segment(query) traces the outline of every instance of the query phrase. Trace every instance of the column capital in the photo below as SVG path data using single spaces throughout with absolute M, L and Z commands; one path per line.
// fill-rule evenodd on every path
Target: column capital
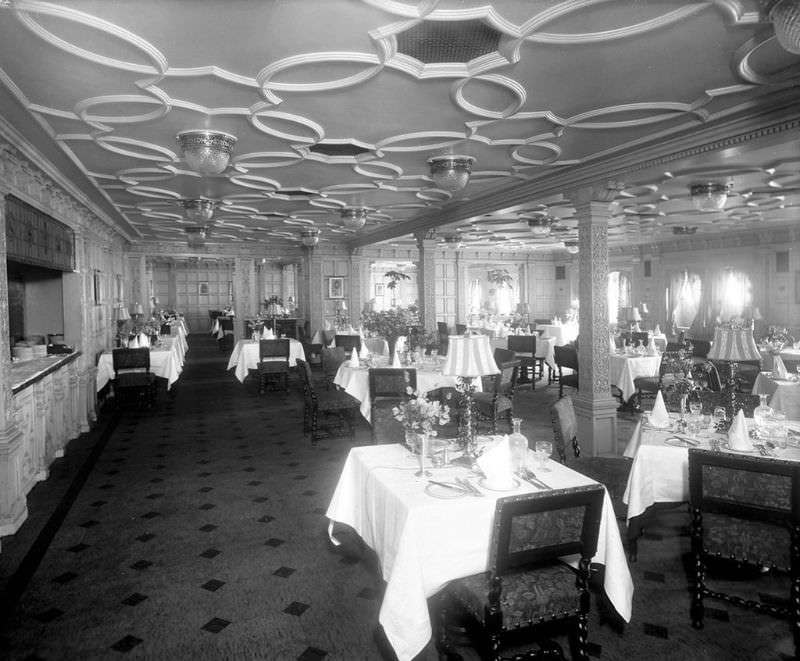
M 609 180 L 605 182 L 599 182 L 595 184 L 576 189 L 571 195 L 572 200 L 576 206 L 585 206 L 594 203 L 602 203 L 609 204 L 626 188 L 625 183 L 617 180 Z

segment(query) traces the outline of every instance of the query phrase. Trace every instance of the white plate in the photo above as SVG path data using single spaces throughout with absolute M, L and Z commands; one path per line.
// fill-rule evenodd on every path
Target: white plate
M 425 493 L 432 497 L 440 499 L 454 499 L 463 497 L 468 494 L 460 486 L 454 483 L 450 483 L 446 482 L 445 484 L 451 484 L 456 488 L 452 489 L 434 484 L 427 484 L 425 488 Z
M 501 492 L 510 491 L 519 488 L 520 484 L 519 480 L 512 477 L 513 486 L 506 488 L 498 488 L 490 484 L 484 476 L 478 479 L 478 484 L 482 487 L 488 490 Z
M 746 450 L 742 450 L 730 448 L 728 442 L 722 442 L 721 445 L 722 448 L 729 452 L 743 454 L 750 454 L 758 452 L 755 448 L 748 449 Z

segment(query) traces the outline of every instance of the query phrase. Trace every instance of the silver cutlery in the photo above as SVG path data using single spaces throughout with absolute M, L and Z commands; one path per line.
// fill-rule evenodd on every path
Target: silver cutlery
M 469 490 L 462 486 L 431 480 L 428 480 L 429 484 L 438 486 L 452 490 L 457 491 L 463 494 L 469 493 Z
M 456 483 L 462 486 L 469 491 L 469 493 L 475 496 L 484 497 L 484 494 L 477 489 L 469 480 L 463 478 L 455 477 Z
M 551 487 L 536 477 L 535 473 L 526 468 L 524 468 L 521 473 L 521 476 L 527 481 L 541 489 L 551 489 Z

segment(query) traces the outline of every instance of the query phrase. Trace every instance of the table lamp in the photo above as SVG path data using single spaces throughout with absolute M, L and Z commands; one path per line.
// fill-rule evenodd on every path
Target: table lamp
M 729 367 L 726 387 L 729 398 L 727 416 L 731 421 L 738 408 L 736 401 L 738 363 L 742 361 L 760 361 L 761 357 L 753 337 L 753 332 L 751 328 L 732 324 L 725 324 L 715 328 L 712 346 L 707 356 L 708 360 L 728 362 Z
M 472 466 L 477 456 L 477 448 L 473 415 L 474 408 L 473 395 L 475 388 L 474 379 L 481 376 L 498 374 L 500 371 L 494 359 L 488 335 L 449 335 L 448 351 L 443 370 L 444 375 L 457 377 L 456 389 L 463 394 L 464 408 L 464 423 L 458 439 L 463 448 L 463 455 L 452 463 Z

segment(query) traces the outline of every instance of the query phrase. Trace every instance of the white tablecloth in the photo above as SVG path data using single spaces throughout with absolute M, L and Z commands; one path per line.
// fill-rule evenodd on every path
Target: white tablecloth
M 427 600 L 451 580 L 481 572 L 488 568 L 490 539 L 497 497 L 532 491 L 536 488 L 525 482 L 516 490 L 501 493 L 484 490 L 485 498 L 468 497 L 444 500 L 432 498 L 425 493 L 427 478 L 415 478 L 416 462 L 406 449 L 397 444 L 351 448 L 326 514 L 332 522 L 340 522 L 352 527 L 378 555 L 386 585 L 378 620 L 400 661 L 409 661 L 425 647 L 432 633 Z M 626 621 L 630 620 L 633 585 L 610 499 L 606 493 L 598 541 L 598 551 L 593 561 L 605 565 L 604 588 L 612 604 Z M 549 461 L 550 472 L 540 475 L 545 482 L 555 488 L 592 484 L 590 479 L 556 462 Z M 466 468 L 448 467 L 434 470 L 434 480 L 451 480 L 455 475 L 467 476 Z
M 150 349 L 150 369 L 152 373 L 159 377 L 167 380 L 167 390 L 178 380 L 182 370 L 184 354 L 177 337 L 165 336 L 160 336 L 157 346 Z M 101 354 L 98 360 L 96 386 L 98 392 L 114 379 L 113 359 L 111 350 Z
M 791 349 L 782 349 L 779 354 L 786 368 L 790 371 L 795 371 L 796 366 L 800 363 L 800 349 Z M 768 351 L 761 351 L 762 361 L 762 369 L 765 371 L 772 371 L 774 363 L 774 355 Z
M 234 347 L 228 363 L 227 368 L 229 370 L 235 367 L 235 375 L 240 382 L 244 382 L 248 374 L 249 370 L 253 370 L 257 369 L 259 358 L 259 341 L 255 340 L 239 340 Z M 302 345 L 299 341 L 289 338 L 289 365 L 292 367 L 296 366 L 296 359 L 306 360 L 305 354 Z
M 368 367 L 352 368 L 348 361 L 341 364 L 334 379 L 334 383 L 361 402 L 360 411 L 367 421 L 371 421 L 371 404 L 369 394 L 369 388 Z M 440 387 L 452 387 L 456 385 L 457 376 L 445 376 L 439 371 L 417 369 L 417 391 L 423 394 Z M 480 379 L 475 379 L 476 390 L 481 391 Z
M 640 422 L 634 430 L 623 455 L 634 458 L 623 500 L 628 506 L 627 516 L 628 520 L 645 512 L 647 508 L 658 502 L 683 502 L 689 500 L 688 457 L 688 448 L 670 445 L 665 442 L 667 438 L 674 436 L 675 432 L 650 429 L 642 429 Z M 692 438 L 698 441 L 697 447 L 704 449 L 711 449 L 711 439 L 716 438 L 725 443 L 726 438 L 725 434 L 713 434 L 707 433 Z M 800 448 L 791 446 L 784 449 L 776 449 L 775 453 L 780 458 L 800 461 Z M 800 429 L 800 423 L 792 422 L 789 427 L 796 430 Z M 748 424 L 752 424 L 752 419 L 748 419 Z M 680 436 L 687 437 L 683 432 Z M 676 418 L 677 414 L 670 416 Z
M 784 413 L 789 420 L 800 420 L 800 381 L 775 379 L 762 371 L 757 377 L 752 390 L 753 394 L 765 394 L 769 395 L 768 403 L 773 409 Z
M 543 331 L 543 335 L 555 338 L 555 346 L 563 346 L 573 341 L 578 337 L 579 329 L 578 324 L 563 324 L 559 325 L 551 324 L 537 324 L 536 330 Z
M 609 357 L 609 376 L 610 384 L 617 387 L 621 391 L 623 402 L 627 402 L 636 391 L 634 379 L 640 376 L 658 376 L 661 360 L 660 356 L 628 356 L 612 353 Z
M 556 337 L 537 337 L 536 342 L 536 348 L 535 357 L 543 359 L 544 363 L 548 365 L 555 372 L 557 368 L 554 357 L 554 348 L 556 344 Z M 491 344 L 493 348 L 500 348 L 507 349 L 508 343 L 508 337 L 503 338 L 494 338 L 490 340 Z M 522 353 L 516 352 L 520 355 L 530 355 L 529 352 Z

